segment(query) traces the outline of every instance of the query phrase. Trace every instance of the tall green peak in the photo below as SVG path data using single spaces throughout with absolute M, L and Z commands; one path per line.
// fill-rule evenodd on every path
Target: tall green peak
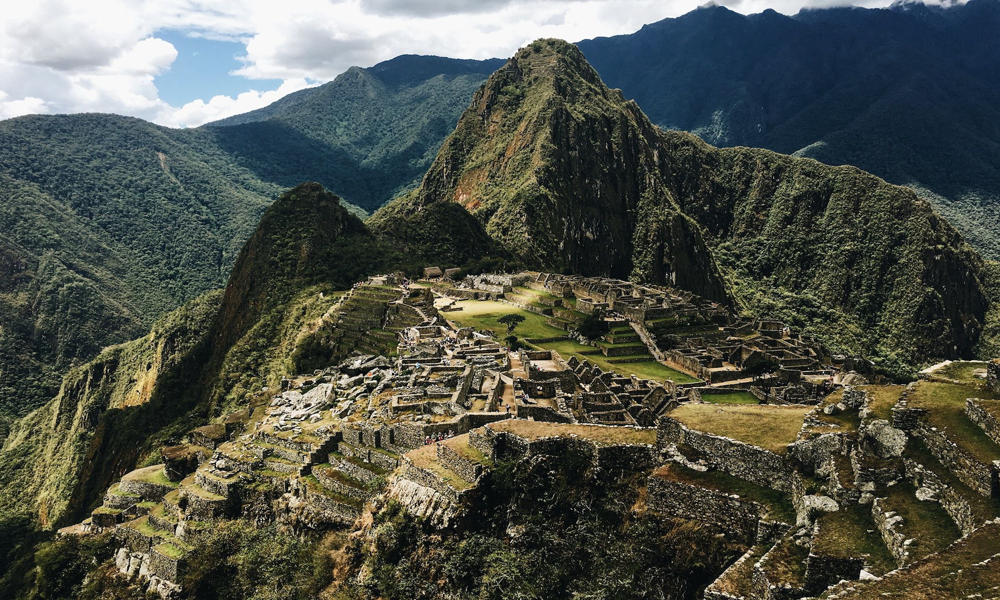
M 717 149 L 688 133 L 660 130 L 634 104 L 606 86 L 574 46 L 556 40 L 540 40 L 520 50 L 478 90 L 417 190 L 377 212 L 368 223 L 376 233 L 406 246 L 420 247 L 435 235 L 419 225 L 428 214 L 449 206 L 454 224 L 466 213 L 480 223 L 496 251 L 528 267 L 584 275 L 600 275 L 673 285 L 734 306 L 747 315 L 779 317 L 824 339 L 835 351 L 875 357 L 886 370 L 901 374 L 929 357 L 971 356 L 980 339 L 991 301 L 984 289 L 984 262 L 931 206 L 908 188 L 891 185 L 856 168 L 827 166 L 812 160 L 747 148 Z
M 375 214 L 369 224 L 377 231 L 407 245 L 413 241 L 399 225 L 400 219 L 414 219 L 437 204 L 456 203 L 476 218 L 503 254 L 529 267 L 588 275 L 602 275 L 673 284 L 715 300 L 729 301 L 723 280 L 706 245 L 699 224 L 682 214 L 666 187 L 657 165 L 657 130 L 634 105 L 606 87 L 575 46 L 558 40 L 540 40 L 520 50 L 479 89 L 418 189 Z M 642 255 L 635 253 L 637 232 L 641 235 Z M 640 216 L 648 224 L 640 233 Z
M 245 333 L 267 308 L 280 304 L 298 289 L 320 282 L 331 284 L 337 289 L 344 289 L 374 270 L 384 256 L 375 247 L 375 240 L 362 221 L 348 211 L 337 196 L 313 181 L 299 185 L 283 194 L 267 209 L 255 231 L 243 248 L 232 270 L 222 302 L 221 348 L 226 348 Z

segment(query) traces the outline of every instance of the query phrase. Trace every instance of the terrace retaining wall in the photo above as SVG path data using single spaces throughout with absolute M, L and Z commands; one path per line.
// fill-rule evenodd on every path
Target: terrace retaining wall
M 945 433 L 922 422 L 913 432 L 925 443 L 931 453 L 951 472 L 964 483 L 980 494 L 986 497 L 992 497 L 996 494 L 998 465 L 996 461 L 991 464 L 984 463 L 976 459 L 947 437 Z
M 728 534 L 733 534 L 743 542 L 752 544 L 756 540 L 758 524 L 761 516 L 761 509 L 756 503 L 744 500 L 736 495 L 732 495 L 688 484 L 666 480 L 653 474 L 647 481 L 647 505 L 654 511 L 675 517 L 708 523 L 717 527 Z
M 872 503 L 872 514 L 877 528 L 891 553 L 897 562 L 897 566 L 902 567 L 909 561 L 910 556 L 906 542 L 907 538 L 899 526 L 903 519 L 883 506 L 883 499 L 875 498 Z
M 966 412 L 969 418 L 987 434 L 995 443 L 1000 444 L 1000 421 L 992 414 L 985 409 L 983 400 L 970 398 L 966 400 Z
M 981 524 L 977 520 L 969 503 L 952 487 L 942 482 L 939 476 L 931 470 L 911 459 L 906 458 L 904 462 L 906 477 L 918 488 L 923 487 L 933 490 L 939 503 L 965 535 L 969 534 Z
M 685 444 L 702 454 L 720 469 L 732 475 L 756 484 L 786 493 L 793 493 L 797 490 L 796 482 L 799 476 L 784 457 L 768 450 L 729 438 L 691 430 L 675 419 L 665 416 L 659 420 L 657 431 L 657 445 L 661 450 L 670 444 Z
M 990 388 L 995 392 L 1000 393 L 1000 359 L 994 359 L 987 364 L 987 382 Z

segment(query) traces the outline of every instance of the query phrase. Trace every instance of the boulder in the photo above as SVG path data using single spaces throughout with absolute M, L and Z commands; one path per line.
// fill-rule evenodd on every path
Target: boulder
M 901 456 L 906 446 L 907 439 L 906 435 L 902 430 L 892 427 L 888 421 L 880 419 L 871 422 L 865 426 L 862 432 L 863 438 L 870 449 L 879 457 L 885 459 L 896 458 Z
M 802 507 L 797 520 L 797 525 L 804 526 L 813 522 L 816 516 L 821 513 L 836 512 L 840 510 L 839 504 L 834 500 L 828 496 L 816 495 L 805 495 L 802 500 Z

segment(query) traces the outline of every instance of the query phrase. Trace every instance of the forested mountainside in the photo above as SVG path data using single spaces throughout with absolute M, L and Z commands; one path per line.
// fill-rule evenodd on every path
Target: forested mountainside
M 406 55 L 366 68 L 353 67 L 328 84 L 294 93 L 264 108 L 209 124 L 220 146 L 265 180 L 289 187 L 305 181 L 317 181 L 350 202 L 372 212 L 405 189 L 413 187 L 429 166 L 441 143 L 451 131 L 477 86 L 504 61 L 500 59 L 477 61 Z
M 838 350 L 871 356 L 886 373 L 911 373 L 916 362 L 935 357 L 955 357 L 996 343 L 995 273 L 923 199 L 859 170 L 761 150 L 714 148 L 691 134 L 658 130 L 634 103 L 606 87 L 575 45 L 542 39 L 521 50 L 485 82 L 438 153 L 420 187 L 397 198 L 364 223 L 318 183 L 300 184 L 271 203 L 235 259 L 225 291 L 205 294 L 158 320 L 147 337 L 108 348 L 92 361 L 69 372 L 54 399 L 14 424 L 0 451 L 0 595 L 40 599 L 49 589 L 88 590 L 87 597 L 138 598 L 143 592 L 117 576 L 108 538 L 46 542 L 52 528 L 76 522 L 98 506 L 110 485 L 136 467 L 165 493 L 135 525 L 141 538 L 161 539 L 152 523 L 171 528 L 169 511 L 188 511 L 204 501 L 222 506 L 228 497 L 198 486 L 196 476 L 165 485 L 163 446 L 178 445 L 193 428 L 212 422 L 228 436 L 227 422 L 259 418 L 296 376 L 299 399 L 318 385 L 314 369 L 337 364 L 353 352 L 393 354 L 402 328 L 432 322 L 433 293 L 370 282 L 350 290 L 364 276 L 398 270 L 412 274 L 429 265 L 535 267 L 596 275 L 618 275 L 704 294 L 715 312 L 728 305 L 741 315 L 784 318 Z M 666 580 L 690 598 L 741 551 L 701 527 L 677 526 L 645 511 L 644 471 L 607 479 L 596 460 L 619 460 L 577 440 L 561 462 L 539 456 L 497 466 L 484 485 L 493 491 L 478 535 L 450 538 L 442 554 L 435 554 L 438 535 L 391 503 L 374 507 L 366 538 L 295 541 L 286 533 L 256 527 L 274 508 L 213 530 L 202 559 L 172 542 L 155 551 L 170 560 L 193 555 L 187 590 L 199 597 L 237 597 L 242 585 L 267 589 L 269 577 L 292 590 L 319 587 L 351 571 L 361 583 L 354 597 L 432 597 L 442 576 L 458 591 L 523 588 L 538 598 L 558 593 L 660 589 Z M 348 469 L 369 461 L 314 446 L 329 430 L 319 413 L 297 427 L 275 417 L 275 436 L 255 438 L 266 464 L 232 449 L 199 467 L 204 486 L 231 480 L 218 466 L 243 461 L 284 485 L 289 475 L 315 487 L 302 465 L 330 470 L 321 455 Z M 376 413 L 393 420 L 372 370 L 360 366 L 342 379 L 365 394 L 348 424 L 359 425 Z M 373 500 L 372 489 L 386 485 L 385 471 L 367 471 L 369 488 L 346 476 L 328 484 Z M 650 462 L 625 462 L 641 471 L 652 464 L 653 429 L 624 428 Z M 302 581 L 290 582 L 289 556 L 317 565 Z M 266 500 L 275 490 L 259 479 L 237 485 Z M 357 508 L 364 502 L 314 488 L 336 506 Z M 297 496 L 286 511 L 307 528 L 309 516 Z M 557 555 L 560 566 L 586 554 L 570 566 L 532 570 L 532 564 Z M 425 452 L 411 477 L 440 468 Z M 615 389 L 637 382 L 605 373 Z M 267 550 L 269 541 L 293 550 L 288 557 Z M 412 372 L 405 366 L 399 384 L 411 392 Z M 185 495 L 168 500 L 166 490 L 183 483 Z M 440 394 L 441 372 L 434 372 L 428 389 Z M 432 498 L 422 508 L 432 515 L 444 511 Z M 391 451 L 380 455 L 397 466 L 408 464 Z M 792 441 L 805 421 L 793 420 Z M 418 421 L 441 428 L 429 414 Z M 493 574 L 507 581 L 489 588 Z
M 329 84 L 297 93 L 268 108 L 214 126 L 176 131 L 136 119 L 107 115 L 29 116 L 0 122 L 0 330 L 0 438 L 7 419 L 24 414 L 55 395 L 65 371 L 93 358 L 103 347 L 138 337 L 166 312 L 224 283 L 233 261 L 263 212 L 280 190 L 308 180 L 320 181 L 357 203 L 376 208 L 420 177 L 480 82 L 497 65 L 487 62 L 403 56 L 368 69 L 352 69 Z
M 832 167 L 763 150 L 713 148 L 692 135 L 655 129 L 637 106 L 606 87 L 575 46 L 552 40 L 537 42 L 520 51 L 479 90 L 418 189 L 382 209 L 368 221 L 375 231 L 419 255 L 427 246 L 426 224 L 409 226 L 409 218 L 426 223 L 426 214 L 455 202 L 468 210 L 502 251 L 523 264 L 541 269 L 634 278 L 640 281 L 672 284 L 722 302 L 732 301 L 750 313 L 779 310 L 786 319 L 817 334 L 839 351 L 866 354 L 897 373 L 930 356 L 970 355 L 979 339 L 990 301 L 983 288 L 984 263 L 955 230 L 911 190 L 888 184 L 853 167 Z M 454 218 L 429 230 L 446 231 Z
M 1000 0 L 972 0 L 945 8 L 904 1 L 885 9 L 838 8 L 803 11 L 791 17 L 770 10 L 746 17 L 719 5 L 699 9 L 680 17 L 653 23 L 632 34 L 579 42 L 580 49 L 609 86 L 622 89 L 626 98 L 634 99 L 654 123 L 664 128 L 691 131 L 715 146 L 752 146 L 813 158 L 829 164 L 851 164 L 894 183 L 916 187 L 986 258 L 1000 259 L 1000 164 L 993 158 L 1000 154 L 1000 35 Z

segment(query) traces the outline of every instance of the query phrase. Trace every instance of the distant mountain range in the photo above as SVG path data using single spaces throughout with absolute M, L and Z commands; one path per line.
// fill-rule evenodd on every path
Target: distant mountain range
M 348 202 L 370 212 L 416 187 L 477 88 L 503 61 L 473 61 L 405 55 L 367 69 L 352 68 L 332 82 L 293 94 L 263 109 L 190 130 L 170 130 L 135 119 L 106 115 L 30 116 L 0 122 L 0 420 L 23 413 L 54 395 L 66 370 L 93 357 L 103 346 L 139 336 L 159 315 L 208 290 L 222 286 L 239 249 L 278 192 L 304 181 L 317 181 Z M 947 9 L 907 3 L 883 10 L 837 9 L 806 11 L 790 18 L 771 11 L 747 17 L 717 6 L 652 24 L 631 35 L 583 41 L 578 45 L 608 86 L 621 88 L 659 127 L 692 131 L 712 144 L 758 146 L 834 164 L 853 164 L 895 183 L 914 185 L 987 259 L 1000 257 L 1000 43 L 1000 0 L 977 0 Z M 482 255 L 475 243 L 491 244 L 467 217 L 442 207 L 424 225 L 454 216 L 464 228 L 453 233 L 471 244 L 461 247 L 435 237 L 439 250 Z M 630 257 L 602 257 L 610 265 Z
M 94 357 L 104 346 L 141 336 L 157 317 L 208 290 L 222 287 L 240 248 L 252 232 L 264 210 L 282 190 L 308 180 L 320 182 L 371 211 L 418 182 L 478 85 L 504 61 L 469 61 L 405 55 L 368 69 L 353 68 L 328 84 L 291 95 L 266 108 L 199 129 L 173 130 L 133 118 L 96 114 L 21 117 L 0 122 L 0 435 L 6 418 L 23 414 L 57 393 L 64 372 Z
M 1000 259 L 1000 0 L 974 0 L 945 9 L 907 1 L 885 9 L 840 8 L 804 11 L 790 18 L 771 10 L 747 17 L 720 6 L 701 8 L 681 17 L 650 24 L 634 34 L 588 40 L 577 44 L 608 86 L 621 88 L 627 98 L 634 98 L 654 123 L 664 128 L 692 131 L 713 145 L 761 147 L 835 164 L 852 164 L 894 183 L 914 186 L 943 213 L 986 258 Z

